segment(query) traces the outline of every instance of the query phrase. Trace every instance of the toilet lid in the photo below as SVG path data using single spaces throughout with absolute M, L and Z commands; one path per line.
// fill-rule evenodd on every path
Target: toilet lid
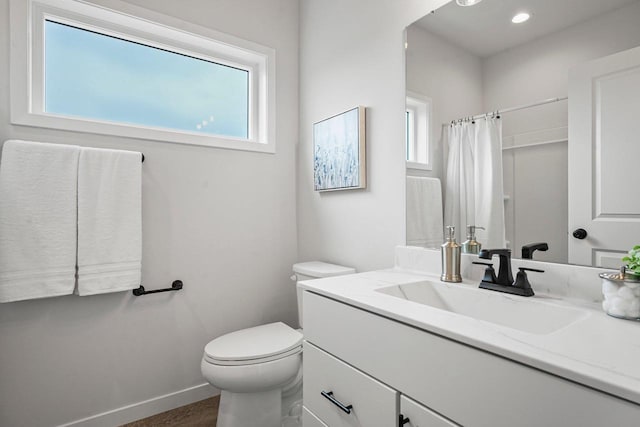
M 210 359 L 216 361 L 239 361 L 272 358 L 283 353 L 287 353 L 301 346 L 303 335 L 299 332 L 280 322 L 278 322 L 241 330 L 218 337 L 207 344 L 205 348 L 205 355 Z

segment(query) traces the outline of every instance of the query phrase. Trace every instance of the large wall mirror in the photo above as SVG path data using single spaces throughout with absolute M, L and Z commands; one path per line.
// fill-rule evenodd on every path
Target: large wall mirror
M 467 225 L 477 226 L 476 239 L 485 247 L 511 247 L 513 256 L 543 261 L 617 268 L 624 253 L 640 241 L 640 196 L 636 190 L 640 182 L 638 163 L 640 153 L 640 0 L 481 0 L 470 6 L 459 5 L 469 1 L 453 0 L 406 28 L 407 136 L 412 132 L 414 140 L 406 139 L 409 161 L 407 165 L 407 245 L 438 247 L 443 237 L 442 226 L 455 225 L 458 242 L 467 240 Z M 427 124 L 418 128 L 409 116 L 418 99 L 428 104 Z M 428 167 L 415 167 L 413 155 L 418 152 L 416 137 L 428 139 Z

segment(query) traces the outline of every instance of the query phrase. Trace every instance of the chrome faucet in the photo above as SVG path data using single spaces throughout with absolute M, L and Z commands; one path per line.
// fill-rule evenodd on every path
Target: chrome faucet
M 479 262 L 474 264 L 482 264 L 488 266 L 479 287 L 485 289 L 517 295 L 524 296 L 533 296 L 534 292 L 528 280 L 526 271 L 539 272 L 545 272 L 542 270 L 530 268 L 520 267 L 515 281 L 514 282 L 511 267 L 511 250 L 507 249 L 483 249 L 478 254 L 479 258 L 491 260 L 494 254 L 499 256 L 499 270 L 497 278 L 492 264 L 482 263 Z

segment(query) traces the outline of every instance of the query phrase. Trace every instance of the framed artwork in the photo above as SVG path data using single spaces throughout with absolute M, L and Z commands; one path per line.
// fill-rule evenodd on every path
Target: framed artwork
M 330 191 L 366 188 L 365 139 L 365 107 L 359 106 L 321 121 L 313 124 L 314 182 L 314 191 Z

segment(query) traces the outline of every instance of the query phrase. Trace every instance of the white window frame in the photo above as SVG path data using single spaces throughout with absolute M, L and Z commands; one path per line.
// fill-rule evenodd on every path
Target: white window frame
M 10 116 L 13 124 L 178 143 L 271 153 L 275 153 L 275 50 L 267 47 L 116 0 L 94 0 L 90 3 L 77 0 L 11 0 L 10 7 L 11 36 L 10 69 Z M 49 20 L 147 45 L 249 71 L 249 139 L 221 136 L 157 127 L 120 123 L 48 113 L 44 111 L 44 20 Z
M 406 158 L 408 162 L 410 159 L 415 158 L 416 144 L 416 116 L 417 112 L 415 108 L 407 104 L 406 109 L 405 123 L 406 127 Z
M 432 99 L 420 94 L 408 91 L 406 98 L 406 110 L 405 114 L 408 113 L 410 118 L 405 141 L 408 140 L 409 148 L 406 154 L 406 159 L 415 159 L 421 155 L 425 156 L 425 161 L 406 160 L 406 167 L 409 169 L 418 169 L 431 171 L 433 167 L 432 125 Z

